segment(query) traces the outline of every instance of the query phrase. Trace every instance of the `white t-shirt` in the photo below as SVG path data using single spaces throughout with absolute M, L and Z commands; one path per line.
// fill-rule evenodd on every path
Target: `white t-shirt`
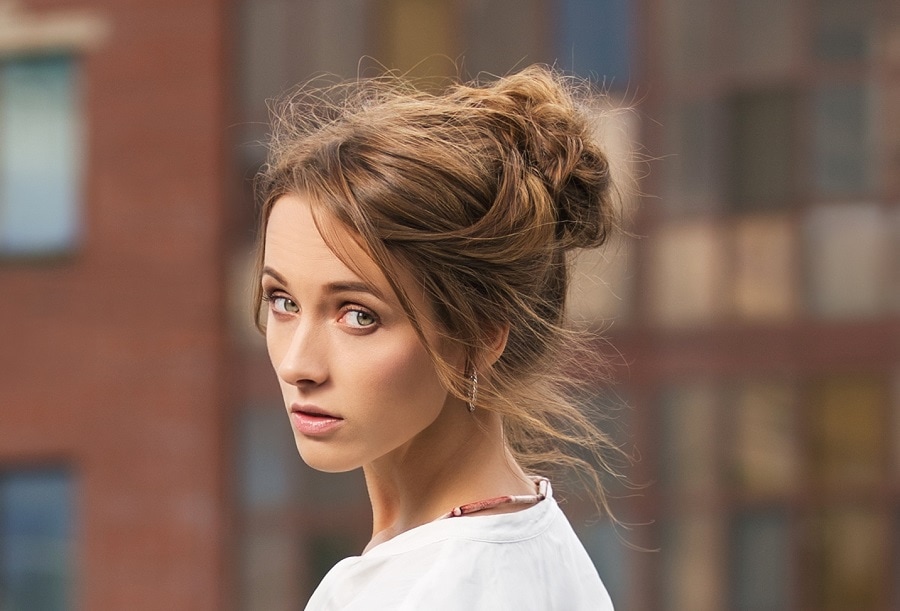
M 483 610 L 589 611 L 611 611 L 614 607 L 587 553 L 554 499 L 548 485 L 547 498 L 533 506 L 513 513 L 448 518 L 428 523 L 405 532 L 372 548 L 363 555 L 344 559 L 329 571 L 309 601 L 305 611 L 367 610 L 417 611 Z

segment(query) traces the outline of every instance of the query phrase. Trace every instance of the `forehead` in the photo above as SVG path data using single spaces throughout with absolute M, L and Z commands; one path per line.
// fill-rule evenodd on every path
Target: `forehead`
M 289 273 L 293 270 L 310 272 L 318 270 L 341 274 L 379 284 L 387 282 L 374 261 L 357 242 L 347 228 L 327 215 L 314 216 L 311 201 L 306 196 L 290 194 L 281 197 L 273 204 L 266 225 L 264 257 L 266 265 L 284 267 L 283 273 Z M 329 237 L 326 242 L 323 233 Z

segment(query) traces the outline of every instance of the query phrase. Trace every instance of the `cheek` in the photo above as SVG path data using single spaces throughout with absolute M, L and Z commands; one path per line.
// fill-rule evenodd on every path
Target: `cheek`
M 441 383 L 431 359 L 416 337 L 400 349 L 386 350 L 380 352 L 377 357 L 372 359 L 372 367 L 366 376 L 365 386 L 379 395 L 381 399 L 397 406 L 408 406 L 412 409 L 422 413 L 423 417 L 438 411 L 446 397 L 446 392 Z M 408 416 L 409 412 L 399 408 L 395 413 Z
M 268 355 L 273 366 L 277 368 L 285 353 L 286 347 L 285 339 L 286 335 L 285 330 L 273 321 L 270 316 L 266 326 L 265 338 Z

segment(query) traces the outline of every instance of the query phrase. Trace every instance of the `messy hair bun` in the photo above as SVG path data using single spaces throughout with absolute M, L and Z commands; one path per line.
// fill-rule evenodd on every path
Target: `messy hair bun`
M 573 365 L 597 364 L 594 351 L 585 348 L 587 338 L 566 326 L 565 311 L 569 274 L 569 250 L 603 245 L 616 226 L 617 208 L 608 160 L 594 137 L 598 106 L 589 89 L 544 67 L 535 66 L 488 84 L 468 83 L 454 85 L 439 93 L 418 90 L 391 76 L 321 89 L 304 88 L 276 107 L 269 160 L 259 177 L 263 231 L 273 204 L 282 195 L 299 192 L 313 202 L 313 215 L 337 219 L 355 234 L 387 278 L 451 392 L 465 399 L 467 387 L 466 373 L 445 362 L 423 332 L 423 320 L 434 320 L 443 335 L 463 348 L 479 375 L 479 407 L 502 414 L 507 441 L 524 467 L 546 469 L 550 464 L 579 468 L 603 504 L 597 470 L 610 446 L 606 437 L 573 399 Z M 411 276 L 429 300 L 429 311 L 418 311 L 399 278 Z M 496 363 L 487 358 L 498 328 L 509 326 L 506 348 Z M 584 460 L 585 450 L 597 460 Z
M 508 167 L 534 171 L 543 179 L 543 185 L 552 204 L 561 248 L 586 248 L 600 246 L 609 235 L 614 218 L 609 163 L 595 139 L 590 117 L 576 100 L 569 88 L 561 86 L 560 78 L 537 66 L 501 80 L 490 88 L 459 87 L 457 94 L 494 113 L 495 127 L 511 157 Z

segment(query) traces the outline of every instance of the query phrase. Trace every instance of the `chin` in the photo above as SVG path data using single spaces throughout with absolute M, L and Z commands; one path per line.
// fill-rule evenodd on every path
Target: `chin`
M 328 448 L 316 448 L 302 447 L 298 441 L 297 446 L 300 457 L 307 466 L 318 471 L 328 473 L 343 473 L 355 470 L 361 467 L 359 463 L 346 456 L 342 456 L 338 453 Z

